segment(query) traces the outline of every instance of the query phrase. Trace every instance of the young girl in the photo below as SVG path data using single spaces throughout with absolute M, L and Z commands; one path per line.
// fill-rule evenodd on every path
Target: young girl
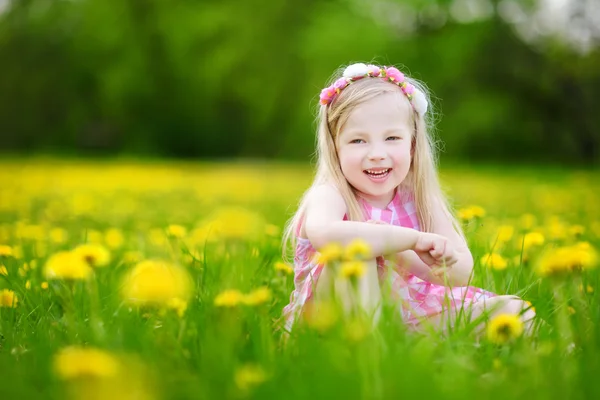
M 427 323 L 442 329 L 461 315 L 475 319 L 485 312 L 519 314 L 529 328 L 535 313 L 524 301 L 514 296 L 500 296 L 468 285 L 473 266 L 473 259 L 460 226 L 450 210 L 437 178 L 435 150 L 431 138 L 428 114 L 429 100 L 424 87 L 395 68 L 358 63 L 346 67 L 341 77 L 337 75 L 321 93 L 318 114 L 318 156 L 316 177 L 311 187 L 306 191 L 294 216 L 287 224 L 283 239 L 284 253 L 290 243 L 295 250 L 295 289 L 284 311 L 287 330 L 291 329 L 306 304 L 316 299 L 328 297 L 330 285 L 337 288 L 342 302 L 350 302 L 332 270 L 316 262 L 315 254 L 327 244 L 336 243 L 344 246 L 359 238 L 369 245 L 373 259 L 366 263 L 367 270 L 358 280 L 358 302 L 366 311 L 376 314 L 382 298 L 382 284 L 389 283 L 405 324 L 416 330 Z

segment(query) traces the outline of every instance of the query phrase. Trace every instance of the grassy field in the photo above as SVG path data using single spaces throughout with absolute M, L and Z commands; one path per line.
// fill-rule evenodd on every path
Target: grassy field
M 576 399 L 600 398 L 600 346 L 597 253 L 600 237 L 600 172 L 551 169 L 458 166 L 442 169 L 441 178 L 461 217 L 476 261 L 473 284 L 501 294 L 515 294 L 531 302 L 541 321 L 534 336 L 519 335 L 518 326 L 495 327 L 478 339 L 468 325 L 445 334 L 409 334 L 388 304 L 380 325 L 373 331 L 359 319 L 343 317 L 335 308 L 301 323 L 284 345 L 277 325 L 294 283 L 289 267 L 281 262 L 280 237 L 282 228 L 312 176 L 307 166 L 252 163 L 215 164 L 119 161 L 107 162 L 45 160 L 5 160 L 0 167 L 0 399 L 136 399 L 395 398 Z

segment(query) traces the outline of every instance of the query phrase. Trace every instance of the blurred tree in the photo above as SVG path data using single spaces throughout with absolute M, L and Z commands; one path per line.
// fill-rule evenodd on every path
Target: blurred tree
M 255 0 L 93 0 L 79 1 L 13 0 L 0 17 L 0 149 L 6 151 L 52 151 L 150 154 L 183 157 L 281 157 L 304 158 L 313 152 L 314 118 L 319 92 L 335 69 L 350 62 L 367 61 L 398 65 L 431 87 L 438 111 L 439 129 L 448 157 L 561 162 L 598 162 L 600 115 L 594 111 L 600 106 L 600 52 L 597 46 L 600 34 L 580 5 L 573 5 L 554 27 L 547 24 L 549 16 L 541 1 L 437 0 L 386 1 L 334 0 L 301 3 L 275 0 L 267 7 Z M 585 18 L 586 35 L 573 36 L 566 27 Z

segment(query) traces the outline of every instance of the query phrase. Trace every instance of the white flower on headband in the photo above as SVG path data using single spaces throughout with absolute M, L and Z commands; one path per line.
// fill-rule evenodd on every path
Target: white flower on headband
M 426 112 L 428 108 L 428 104 L 426 99 L 424 95 L 420 90 L 415 88 L 415 89 L 412 95 L 412 99 L 411 102 L 416 112 L 420 115 L 424 115 Z
M 344 70 L 343 75 L 344 78 L 352 78 L 366 75 L 369 71 L 369 69 L 367 65 L 363 63 L 356 63 L 351 65 L 350 65 Z

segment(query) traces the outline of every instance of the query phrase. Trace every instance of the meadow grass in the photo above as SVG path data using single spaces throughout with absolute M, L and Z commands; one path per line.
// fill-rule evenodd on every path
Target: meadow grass
M 466 398 L 588 399 L 600 397 L 598 270 L 596 249 L 600 241 L 600 172 L 541 168 L 454 166 L 441 169 L 441 178 L 462 220 L 476 262 L 472 284 L 499 294 L 515 294 L 532 303 L 540 319 L 534 335 L 509 334 L 504 344 L 473 333 L 472 325 L 460 326 L 445 334 L 407 332 L 393 304 L 386 304 L 380 324 L 374 329 L 357 318 L 346 318 L 334 307 L 302 323 L 283 341 L 280 318 L 293 286 L 293 276 L 281 258 L 280 238 L 284 224 L 312 179 L 309 166 L 271 163 L 221 163 L 43 160 L 5 160 L 0 167 L 0 399 L 79 398 L 101 399 L 274 398 Z

